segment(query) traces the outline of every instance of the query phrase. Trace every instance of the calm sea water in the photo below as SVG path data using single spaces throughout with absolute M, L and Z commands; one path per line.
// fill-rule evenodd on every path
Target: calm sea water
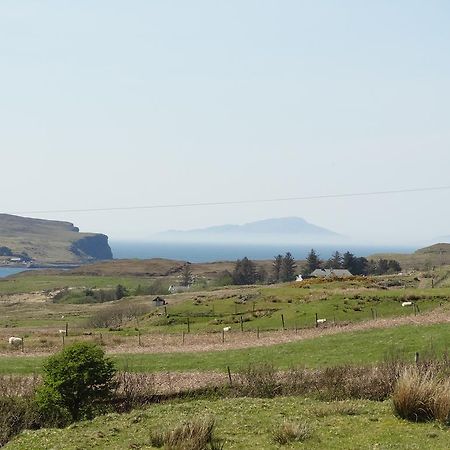
M 270 259 L 279 254 L 283 254 L 290 251 L 296 259 L 304 259 L 310 250 L 312 245 L 274 245 L 216 244 L 174 243 L 150 242 L 112 242 L 110 244 L 115 258 L 132 258 L 143 259 L 159 257 L 163 258 L 183 260 L 194 262 L 208 262 L 226 260 L 234 261 L 245 256 L 251 259 Z M 341 248 L 337 246 L 315 245 L 313 247 L 323 260 L 329 258 L 334 251 L 344 252 L 348 250 L 358 256 L 365 256 L 377 253 L 391 252 L 402 253 L 409 253 L 417 249 L 411 247 L 389 246 L 368 246 L 348 245 Z
M 19 273 L 24 271 L 28 269 L 25 268 L 0 268 L 0 278 L 2 278 Z

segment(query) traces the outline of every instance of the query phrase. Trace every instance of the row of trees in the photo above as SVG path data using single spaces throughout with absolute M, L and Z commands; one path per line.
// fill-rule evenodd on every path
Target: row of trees
M 347 269 L 354 275 L 380 275 L 392 273 L 396 273 L 401 271 L 401 267 L 398 261 L 391 259 L 368 260 L 364 257 L 356 257 L 355 255 L 348 251 L 342 254 L 337 251 L 326 261 L 322 261 L 313 248 L 311 250 L 307 257 L 303 272 L 304 275 L 308 275 L 315 270 L 320 268 L 329 269 Z
M 358 257 L 348 251 L 342 254 L 338 251 L 334 252 L 328 260 L 322 261 L 314 249 L 311 249 L 301 270 L 302 276 L 309 276 L 315 269 L 346 269 L 354 275 L 380 275 L 401 272 L 401 267 L 398 261 L 390 259 L 369 260 L 364 257 Z M 297 264 L 291 253 L 287 252 L 284 256 L 280 254 L 274 257 L 271 274 L 267 273 L 266 269 L 261 266 L 257 267 L 255 263 L 246 257 L 237 261 L 232 273 L 228 275 L 231 283 L 238 285 L 271 282 L 288 282 L 296 279 L 297 268 Z

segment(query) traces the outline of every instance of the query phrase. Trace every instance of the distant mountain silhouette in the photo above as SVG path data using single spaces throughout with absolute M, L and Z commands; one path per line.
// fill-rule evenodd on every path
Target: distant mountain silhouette
M 237 239 L 252 238 L 261 240 L 267 237 L 278 237 L 288 239 L 334 239 L 341 238 L 342 235 L 319 226 L 309 223 L 302 218 L 296 217 L 289 217 L 285 218 L 272 218 L 248 223 L 241 225 L 230 224 L 183 231 L 177 230 L 170 230 L 159 234 L 160 237 L 189 239 L 190 238 L 199 239 L 203 238 L 208 239 L 215 237 L 220 237 L 226 239 L 236 238 Z

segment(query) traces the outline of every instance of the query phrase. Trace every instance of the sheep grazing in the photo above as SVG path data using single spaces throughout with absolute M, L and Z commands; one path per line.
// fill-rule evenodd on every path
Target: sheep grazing
M 8 341 L 10 345 L 14 346 L 18 346 L 22 344 L 23 341 L 22 338 L 18 337 L 10 337 Z
M 322 319 L 317 319 L 317 324 L 322 324 L 326 322 L 328 320 L 324 318 Z
M 60 329 L 59 331 L 58 329 L 59 334 L 66 334 L 66 330 L 64 329 Z
M 413 304 L 413 302 L 409 301 L 405 301 L 407 302 L 402 302 L 402 307 L 408 306 L 412 306 Z
M 225 332 L 227 332 L 231 330 L 231 328 L 229 325 L 228 327 L 224 327 L 223 330 Z

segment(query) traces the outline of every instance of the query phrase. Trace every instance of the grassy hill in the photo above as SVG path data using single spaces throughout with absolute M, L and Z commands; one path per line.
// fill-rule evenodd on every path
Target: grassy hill
M 381 258 L 388 259 L 396 259 L 404 269 L 428 270 L 438 266 L 449 265 L 450 263 L 450 244 L 446 243 L 439 243 L 417 250 L 411 254 L 387 253 L 371 255 L 367 259 L 377 259 Z
M 68 222 L 28 218 L 0 213 L 0 246 L 11 250 L 12 255 L 26 255 L 35 262 L 40 264 L 79 263 L 101 259 L 111 259 L 112 255 L 107 236 L 93 233 L 80 233 L 78 228 Z M 0 257 L 0 263 L 5 264 L 12 261 L 10 256 L 5 255 Z

